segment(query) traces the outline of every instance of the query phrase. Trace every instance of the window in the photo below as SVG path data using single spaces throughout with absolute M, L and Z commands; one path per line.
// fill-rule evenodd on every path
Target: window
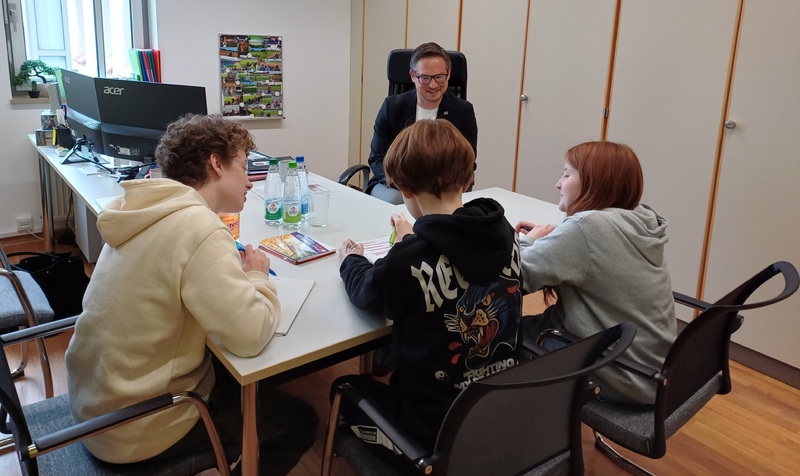
M 131 78 L 131 67 L 128 53 L 131 47 L 145 48 L 146 0 L 3 0 L 6 34 L 8 46 L 11 76 L 16 75 L 20 64 L 27 59 L 39 59 L 53 67 L 71 69 L 91 76 L 126 78 Z

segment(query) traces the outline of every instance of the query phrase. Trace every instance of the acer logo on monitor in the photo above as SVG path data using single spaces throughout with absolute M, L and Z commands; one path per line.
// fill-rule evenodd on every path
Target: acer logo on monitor
M 103 93 L 105 94 L 118 95 L 122 95 L 122 93 L 125 88 L 117 87 L 106 86 L 105 88 L 104 86 Z

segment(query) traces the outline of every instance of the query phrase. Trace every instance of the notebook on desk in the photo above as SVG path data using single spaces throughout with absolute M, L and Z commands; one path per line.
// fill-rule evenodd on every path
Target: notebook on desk
M 313 279 L 294 278 L 278 277 L 272 276 L 270 281 L 274 283 L 278 289 L 278 296 L 281 306 L 281 320 L 276 330 L 275 335 L 283 336 L 287 334 L 290 328 L 311 291 L 315 283 Z

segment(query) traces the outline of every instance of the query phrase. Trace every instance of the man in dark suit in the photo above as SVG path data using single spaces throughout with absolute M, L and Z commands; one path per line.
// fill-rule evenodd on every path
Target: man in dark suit
M 419 120 L 441 118 L 450 120 L 477 152 L 477 124 L 472 104 L 447 91 L 451 68 L 451 62 L 448 54 L 440 45 L 431 42 L 423 44 L 416 48 L 411 57 L 409 75 L 416 88 L 404 93 L 387 97 L 378 113 L 375 123 L 370 155 L 368 160 L 372 173 L 367 188 L 368 193 L 383 200 L 397 204 L 403 203 L 399 190 L 387 186 L 383 166 L 384 155 L 395 138 L 402 129 Z

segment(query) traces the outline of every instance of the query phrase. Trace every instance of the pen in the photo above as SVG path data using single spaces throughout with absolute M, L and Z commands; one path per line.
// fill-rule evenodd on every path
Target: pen
M 237 239 L 235 242 L 238 251 L 243 252 L 246 250 L 245 246 L 241 244 Z M 269 274 L 273 276 L 277 276 L 277 275 L 270 267 L 269 272 Z
M 396 227 L 397 226 L 393 227 L 392 231 L 389 237 L 389 242 L 390 246 L 393 246 L 395 242 L 396 235 L 396 231 L 397 231 Z

